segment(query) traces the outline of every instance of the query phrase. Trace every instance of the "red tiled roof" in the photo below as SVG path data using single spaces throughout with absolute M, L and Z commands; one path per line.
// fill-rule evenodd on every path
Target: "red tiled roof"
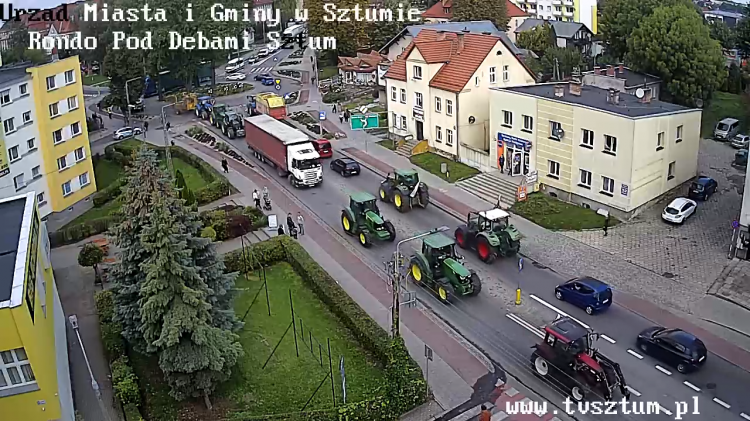
M 45 36 L 49 31 L 51 26 L 54 26 L 57 33 L 62 34 L 78 31 L 76 10 L 80 2 L 76 3 L 63 4 L 58 6 L 53 9 L 53 14 L 55 17 L 60 9 L 67 8 L 68 21 L 57 21 L 59 20 L 47 21 L 41 20 L 29 21 L 30 14 L 20 15 L 18 21 L 14 20 L 12 26 L 10 23 L 3 26 L 3 28 L 12 31 L 22 27 L 32 32 L 40 32 Z
M 506 9 L 507 17 L 509 18 L 530 16 L 529 14 L 520 8 L 510 0 L 506 0 Z
M 386 57 L 373 50 L 368 53 L 357 53 L 357 57 L 338 57 L 338 68 L 349 71 L 362 72 L 368 73 L 376 70 L 378 65 L 383 62 L 388 61 Z
M 429 8 L 424 12 L 421 15 L 422 18 L 430 18 L 451 19 L 452 17 L 451 6 L 452 8 L 452 0 L 444 0 L 438 2 Z M 446 14 L 446 8 L 449 11 Z

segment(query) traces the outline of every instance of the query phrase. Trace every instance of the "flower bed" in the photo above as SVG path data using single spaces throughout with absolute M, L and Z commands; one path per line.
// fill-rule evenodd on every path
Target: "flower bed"
M 201 233 L 201 237 L 210 238 L 215 241 L 224 241 L 229 239 L 236 238 L 263 227 L 267 225 L 267 218 L 262 211 L 254 207 L 245 207 L 233 205 L 225 205 L 216 209 L 205 211 L 200 213 L 200 218 L 203 223 L 204 228 Z

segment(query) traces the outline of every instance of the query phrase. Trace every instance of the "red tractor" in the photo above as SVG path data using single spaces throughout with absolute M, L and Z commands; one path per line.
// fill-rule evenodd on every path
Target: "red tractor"
M 558 387 L 562 386 L 570 391 L 570 395 L 574 401 L 583 401 L 588 395 L 594 400 L 599 400 L 611 401 L 616 387 L 627 400 L 631 397 L 619 364 L 606 357 L 593 347 L 593 342 L 597 340 L 599 335 L 590 329 L 586 329 L 577 322 L 569 317 L 562 317 L 545 327 L 545 336 L 542 342 L 534 346 L 535 350 L 530 359 L 532 367 L 535 373 Z

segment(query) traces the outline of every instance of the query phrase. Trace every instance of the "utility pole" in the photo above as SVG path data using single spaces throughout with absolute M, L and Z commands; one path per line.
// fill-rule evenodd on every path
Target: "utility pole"
M 162 107 L 161 112 L 161 116 L 163 128 L 164 142 L 166 157 L 170 175 L 170 177 L 174 177 L 173 166 L 171 158 L 171 146 L 168 139 L 168 134 L 166 112 L 166 108 L 176 105 L 176 103 L 172 103 L 166 105 Z
M 126 103 L 126 108 L 124 111 L 125 126 L 129 126 L 130 116 L 130 109 L 131 109 L 129 96 L 128 83 L 136 80 L 140 79 L 140 77 L 137 77 L 126 80 L 125 85 Z
M 88 358 L 80 335 L 78 321 L 76 315 L 70 315 L 68 319 L 76 335 L 90 376 L 92 389 L 93 389 L 97 398 L 99 406 L 105 421 L 111 421 L 109 414 L 104 405 L 98 383 L 95 378 Z

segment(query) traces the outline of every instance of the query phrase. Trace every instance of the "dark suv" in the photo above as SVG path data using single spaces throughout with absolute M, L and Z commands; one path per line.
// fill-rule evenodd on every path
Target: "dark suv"
M 690 186 L 688 194 L 689 198 L 696 200 L 708 200 L 711 195 L 715 193 L 718 188 L 718 183 L 713 179 L 709 177 L 703 176 L 699 176 Z

